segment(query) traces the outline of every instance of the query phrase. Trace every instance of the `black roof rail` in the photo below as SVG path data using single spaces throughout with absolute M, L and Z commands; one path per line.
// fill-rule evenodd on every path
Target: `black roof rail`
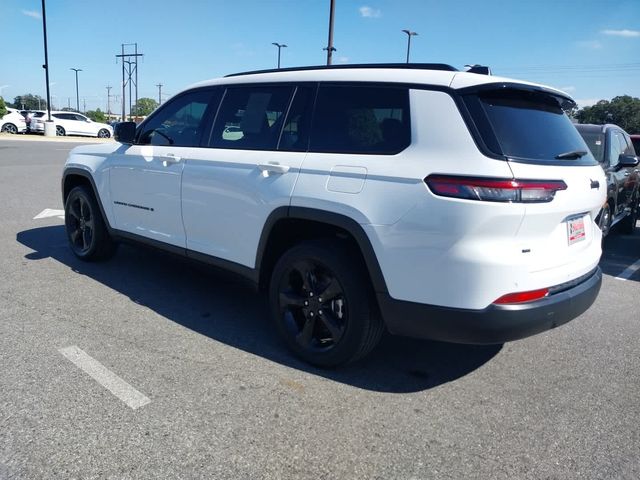
M 375 68 L 422 70 L 458 71 L 455 67 L 446 64 L 436 63 L 375 63 L 371 64 L 348 64 L 330 65 L 308 66 L 294 67 L 275 69 L 270 69 L 242 72 L 225 75 L 225 78 L 230 77 L 254 74 L 303 71 L 314 70 L 349 69 L 371 69 Z

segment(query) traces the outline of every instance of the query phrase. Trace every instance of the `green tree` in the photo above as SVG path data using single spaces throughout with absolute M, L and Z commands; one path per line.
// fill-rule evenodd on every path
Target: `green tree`
M 131 115 L 136 116 L 147 116 L 152 112 L 158 107 L 158 103 L 153 99 L 144 97 L 139 99 L 137 103 L 132 107 Z
M 1 96 L 0 98 L 0 118 L 7 114 L 7 111 L 4 99 Z
M 87 117 L 96 122 L 105 123 L 106 121 L 106 117 L 104 113 L 99 108 L 94 111 L 88 111 L 85 113 Z
M 25 95 L 16 96 L 13 103 L 15 108 L 22 110 L 22 109 L 31 110 L 45 110 L 47 107 L 47 101 L 38 95 L 28 94 L 23 94 Z
M 595 105 L 584 108 L 577 112 L 576 117 L 580 123 L 592 123 L 596 124 L 613 123 L 619 126 L 629 133 L 640 133 L 640 98 L 632 97 L 628 95 L 614 97 L 611 101 L 603 100 L 598 101 Z

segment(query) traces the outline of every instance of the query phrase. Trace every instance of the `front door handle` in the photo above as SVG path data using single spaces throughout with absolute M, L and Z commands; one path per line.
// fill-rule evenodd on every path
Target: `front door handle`
M 181 157 L 177 156 L 174 154 L 169 153 L 164 156 L 160 157 L 165 167 L 169 165 L 178 163 L 181 161 Z
M 290 168 L 288 165 L 283 165 L 276 163 L 269 163 L 265 164 L 258 164 L 258 168 L 263 172 L 264 176 L 268 176 L 269 173 L 274 173 L 283 174 L 288 172 Z

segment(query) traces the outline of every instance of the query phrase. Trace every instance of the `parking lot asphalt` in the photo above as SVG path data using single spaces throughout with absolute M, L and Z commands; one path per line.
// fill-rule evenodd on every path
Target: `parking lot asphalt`
M 605 274 L 600 294 L 593 308 L 567 325 L 541 335 L 500 346 L 464 346 L 386 336 L 371 356 L 356 365 L 333 371 L 315 369 L 296 360 L 284 348 L 267 319 L 264 299 L 234 278 L 156 251 L 122 245 L 113 260 L 89 265 L 76 260 L 67 247 L 62 222 L 54 210 L 61 210 L 60 177 L 64 160 L 74 143 L 16 140 L 0 138 L 0 199 L 3 213 L 0 234 L 0 479 L 76 478 L 383 479 L 638 479 L 640 473 L 640 272 L 628 270 L 640 257 L 640 228 L 634 237 L 615 234 L 607 240 L 601 265 Z

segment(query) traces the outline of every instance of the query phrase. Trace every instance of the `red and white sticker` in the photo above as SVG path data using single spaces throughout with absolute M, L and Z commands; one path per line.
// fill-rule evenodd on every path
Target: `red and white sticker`
M 586 237 L 584 221 L 583 217 L 568 220 L 568 244 L 571 245 L 584 240 Z

